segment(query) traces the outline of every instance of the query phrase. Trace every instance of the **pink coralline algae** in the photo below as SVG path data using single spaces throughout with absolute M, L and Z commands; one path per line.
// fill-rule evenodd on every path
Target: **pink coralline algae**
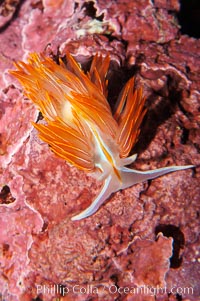
M 61 301 L 78 300 L 162 301 L 195 301 L 200 298 L 199 239 L 199 201 L 200 123 L 199 104 L 200 62 L 199 58 L 200 40 L 182 34 L 177 15 L 181 8 L 179 1 L 112 1 L 105 5 L 105 1 L 49 1 L 26 0 L 24 1 L 3 1 L 0 5 L 0 69 L 2 75 L 0 79 L 0 170 L 1 174 L 0 205 L 0 299 L 7 301 Z M 150 182 L 141 183 L 112 195 L 104 206 L 94 215 L 87 219 L 76 222 L 71 221 L 72 213 L 84 210 L 101 188 L 101 184 L 61 159 L 55 157 L 46 144 L 39 139 L 30 121 L 42 121 L 42 117 L 28 98 L 24 97 L 21 86 L 9 72 L 13 68 L 13 61 L 25 61 L 30 52 L 41 52 L 57 61 L 59 56 L 63 57 L 68 50 L 88 71 L 93 55 L 99 52 L 104 56 L 108 54 L 112 57 L 109 74 L 108 100 L 113 109 L 120 90 L 130 77 L 135 76 L 136 84 L 144 86 L 144 93 L 147 98 L 148 113 L 142 125 L 139 140 L 132 153 L 139 153 L 133 167 L 140 170 L 154 169 L 170 165 L 196 165 L 195 170 L 187 170 L 164 176 Z

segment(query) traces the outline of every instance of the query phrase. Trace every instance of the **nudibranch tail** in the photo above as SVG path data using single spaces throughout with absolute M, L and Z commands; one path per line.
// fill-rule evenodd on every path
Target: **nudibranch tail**
M 101 205 L 109 198 L 111 194 L 121 189 L 124 189 L 137 183 L 158 177 L 170 172 L 194 167 L 193 165 L 185 166 L 173 166 L 147 171 L 139 171 L 125 167 L 136 160 L 137 155 L 128 156 L 132 148 L 137 141 L 140 131 L 140 126 L 146 112 L 144 107 L 145 101 L 141 88 L 135 89 L 134 79 L 132 77 L 126 84 L 120 95 L 117 108 L 113 115 L 107 99 L 107 90 L 108 84 L 107 75 L 110 62 L 109 55 L 104 58 L 100 55 L 94 55 L 90 69 L 86 74 L 74 58 L 68 53 L 66 54 L 67 62 L 59 58 L 59 65 L 49 58 L 41 54 L 32 53 L 30 56 L 27 63 L 19 62 L 15 64 L 17 70 L 11 72 L 20 82 L 24 88 L 26 96 L 34 102 L 41 112 L 47 124 L 34 123 L 35 128 L 39 131 L 40 138 L 48 144 L 56 155 L 80 169 L 90 173 L 94 177 L 104 182 L 99 194 L 87 209 L 72 218 L 72 220 L 78 220 L 87 217 L 96 212 Z

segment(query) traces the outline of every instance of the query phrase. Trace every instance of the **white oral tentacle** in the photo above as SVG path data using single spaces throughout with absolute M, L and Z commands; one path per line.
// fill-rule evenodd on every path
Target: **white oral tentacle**
M 72 221 L 80 220 L 89 216 L 95 213 L 104 202 L 105 200 L 109 198 L 109 196 L 115 191 L 111 191 L 109 186 L 110 186 L 112 179 L 112 178 L 110 175 L 104 182 L 104 184 L 99 194 L 96 198 L 91 204 L 91 205 L 79 214 L 71 218 Z
M 165 167 L 153 170 L 143 171 L 136 170 L 134 169 L 130 169 L 125 167 L 121 168 L 121 174 L 120 172 L 122 179 L 122 189 L 124 189 L 134 185 L 135 184 L 149 180 L 159 177 L 171 172 L 183 170 L 187 169 L 192 168 L 195 166 L 193 165 L 188 165 L 186 166 L 173 166 Z
M 111 174 L 105 179 L 103 186 L 99 194 L 91 204 L 91 205 L 82 212 L 71 219 L 72 221 L 76 221 L 90 216 L 95 213 L 104 202 L 109 198 L 111 194 L 118 191 L 118 190 L 127 188 L 136 184 L 142 182 L 159 177 L 171 172 L 192 168 L 195 166 L 193 165 L 188 165 L 186 166 L 175 166 L 165 167 L 153 170 L 147 171 L 139 171 L 134 169 L 130 169 L 125 167 L 118 169 L 122 180 L 122 182 L 119 182 L 116 177 Z

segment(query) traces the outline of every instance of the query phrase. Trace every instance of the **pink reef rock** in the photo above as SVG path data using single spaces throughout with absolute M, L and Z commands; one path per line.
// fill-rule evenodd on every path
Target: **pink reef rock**
M 200 144 L 200 104 L 199 87 L 200 79 L 199 66 L 200 40 L 182 34 L 177 15 L 181 8 L 178 0 L 164 1 L 111 1 L 105 5 L 105 1 L 26 0 L 24 1 L 1 1 L 0 8 L 0 69 L 2 75 L 0 79 L 0 155 L 1 188 L 0 197 L 0 299 L 7 301 L 103 300 L 148 301 L 197 300 L 200 296 L 199 251 L 199 201 L 200 189 L 199 180 Z M 54 156 L 46 144 L 40 141 L 30 122 L 41 117 L 31 102 L 25 97 L 19 84 L 7 71 L 13 67 L 14 60 L 25 60 L 29 52 L 42 52 L 55 58 L 59 54 L 63 56 L 67 49 L 81 62 L 87 64 L 95 53 L 110 54 L 112 60 L 109 75 L 109 100 L 113 108 L 121 88 L 130 76 L 136 76 L 136 83 L 144 85 L 144 92 L 147 97 L 148 113 L 143 123 L 139 140 L 133 151 L 140 154 L 133 167 L 143 170 L 170 165 L 182 165 L 193 164 L 197 165 L 196 171 L 187 170 L 170 174 L 146 183 L 139 184 L 113 195 L 103 207 L 94 215 L 84 220 L 72 222 L 71 217 L 86 208 L 102 186 L 87 175 Z

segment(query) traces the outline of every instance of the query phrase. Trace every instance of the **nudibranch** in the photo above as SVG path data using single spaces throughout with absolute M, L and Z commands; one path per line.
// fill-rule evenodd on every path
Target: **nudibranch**
M 86 74 L 80 66 L 69 53 L 66 54 L 67 64 L 61 58 L 57 65 L 52 59 L 40 54 L 32 53 L 29 57 L 27 63 L 22 62 L 22 61 L 15 63 L 17 70 L 11 72 L 21 83 L 25 91 L 25 95 L 33 101 L 41 112 L 47 124 L 42 124 L 34 123 L 35 128 L 39 131 L 39 135 L 42 140 L 49 144 L 53 152 L 57 155 L 78 168 L 89 173 L 97 179 L 103 181 L 102 187 L 99 193 L 88 208 L 76 216 L 72 217 L 72 220 L 79 220 L 87 217 L 95 213 L 98 209 L 109 197 L 113 193 L 121 189 L 124 189 L 137 183 L 158 177 L 170 172 L 181 170 L 193 167 L 193 165 L 183 166 L 171 166 L 148 171 L 141 171 L 125 167 L 136 160 L 137 155 L 128 156 L 137 139 L 140 132 L 140 126 L 146 111 L 144 108 L 145 98 L 141 88 L 135 90 L 134 79 L 132 78 L 127 82 L 120 95 L 117 108 L 113 115 L 107 99 L 107 84 L 108 86 L 107 74 L 110 62 L 109 55 L 104 58 L 100 55 L 94 55 L 90 69 Z

